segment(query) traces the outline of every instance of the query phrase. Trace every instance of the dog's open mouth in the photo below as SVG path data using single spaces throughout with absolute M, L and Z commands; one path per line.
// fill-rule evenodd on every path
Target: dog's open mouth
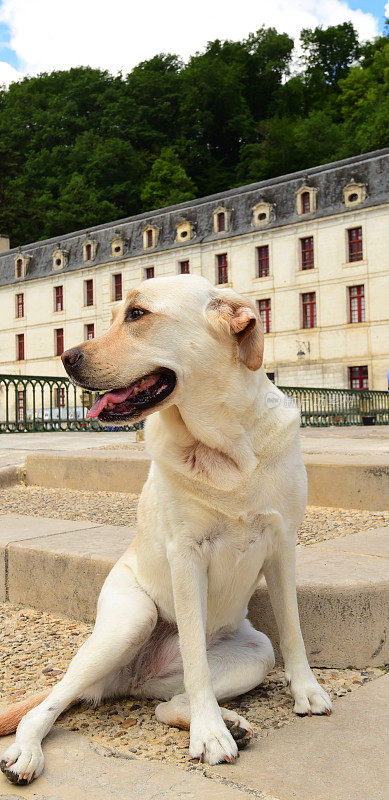
M 134 417 L 141 417 L 143 412 L 158 404 L 171 394 L 176 384 L 176 376 L 173 371 L 165 368 L 153 373 L 143 376 L 126 387 L 115 389 L 99 395 L 87 414 L 87 418 L 97 418 L 104 422 L 125 420 Z

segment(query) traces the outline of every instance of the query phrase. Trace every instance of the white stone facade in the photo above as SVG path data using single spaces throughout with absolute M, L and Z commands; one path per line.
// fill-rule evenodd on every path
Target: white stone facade
M 356 168 L 339 182 L 340 206 L 320 214 L 321 188 L 315 188 L 314 201 L 316 208 L 301 214 L 301 192 L 298 196 L 299 207 L 294 217 L 277 218 L 277 203 L 268 202 L 265 195 L 247 209 L 247 227 L 235 228 L 235 195 L 224 194 L 220 200 L 207 198 L 207 207 L 226 210 L 225 230 L 217 232 L 212 209 L 209 214 L 209 235 L 201 238 L 193 212 L 197 203 L 180 207 L 179 221 L 171 231 L 171 244 L 164 238 L 159 245 L 162 216 L 174 213 L 168 209 L 148 214 L 139 228 L 139 247 L 132 253 L 123 229 L 113 231 L 109 224 L 106 258 L 99 250 L 99 234 L 105 226 L 86 232 L 81 242 L 79 264 L 72 262 L 72 251 L 65 237 L 58 243 L 36 243 L 25 248 L 33 268 L 35 252 L 48 251 L 46 273 L 35 277 L 29 266 L 20 279 L 14 276 L 0 287 L 0 373 L 64 376 L 61 360 L 56 354 L 58 330 L 63 330 L 63 345 L 65 349 L 77 344 L 93 332 L 96 337 L 108 329 L 121 283 L 123 297 L 153 270 L 156 277 L 180 273 L 182 262 L 189 262 L 189 272 L 202 275 L 214 283 L 218 283 L 218 256 L 227 256 L 228 285 L 255 301 L 270 300 L 271 327 L 265 338 L 265 368 L 280 386 L 350 387 L 350 367 L 367 367 L 368 388 L 386 390 L 389 364 L 389 292 L 388 203 L 381 199 L 369 205 L 369 186 L 364 183 L 355 208 L 343 200 L 345 187 L 350 183 L 350 174 L 359 175 Z M 365 321 L 351 322 L 349 287 L 363 286 Z M 316 327 L 303 328 L 302 294 L 316 293 Z M 348 230 L 357 228 L 362 232 L 362 259 L 349 261 Z M 313 237 L 314 268 L 301 269 L 301 239 Z M 258 277 L 258 248 L 268 246 L 268 276 Z M 295 205 L 298 184 L 311 186 L 310 176 L 296 176 L 290 190 Z M 265 224 L 257 226 L 252 221 L 259 208 L 266 215 Z M 62 285 L 63 310 L 55 310 L 57 297 L 55 289 Z M 93 305 L 87 305 L 87 283 L 93 280 Z M 85 259 L 85 242 L 92 242 L 94 248 L 90 259 Z M 20 334 L 24 334 L 24 354 L 18 351 Z M 9 251 L 9 255 L 16 264 L 18 251 Z M 179 238 L 183 230 L 188 230 L 187 240 Z M 283 197 L 289 184 L 284 178 Z M 147 229 L 152 233 L 147 247 Z M 244 187 L 240 193 L 247 194 L 250 187 Z M 56 263 L 62 257 L 63 265 Z

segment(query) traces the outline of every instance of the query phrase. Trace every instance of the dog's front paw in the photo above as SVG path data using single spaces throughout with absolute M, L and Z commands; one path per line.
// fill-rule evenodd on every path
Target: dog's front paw
M 190 754 L 191 758 L 198 760 L 202 763 L 207 763 L 213 765 L 223 762 L 235 762 L 239 755 L 237 744 L 224 723 L 222 719 L 219 721 L 207 725 L 206 721 L 198 723 L 194 722 L 191 724 L 190 743 Z
M 299 715 L 326 714 L 331 714 L 332 708 L 332 702 L 327 692 L 319 684 L 312 672 L 303 677 L 286 675 L 288 683 L 290 684 L 290 691 L 294 701 L 294 712 Z
M 26 785 L 42 773 L 44 765 L 44 759 L 40 744 L 22 745 L 18 745 L 15 741 L 4 753 L 1 758 L 0 766 L 1 770 L 10 782 L 17 785 Z

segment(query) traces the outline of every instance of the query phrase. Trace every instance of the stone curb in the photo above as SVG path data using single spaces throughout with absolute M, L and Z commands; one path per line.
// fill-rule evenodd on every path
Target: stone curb
M 102 451 L 98 452 L 34 453 L 27 456 L 25 464 L 25 480 L 27 484 L 48 487 L 71 489 L 98 490 L 139 493 L 147 477 L 151 461 L 143 452 L 135 452 L 128 454 L 116 451 Z M 363 509 L 377 511 L 389 509 L 389 467 L 382 457 L 372 458 L 368 456 L 341 457 L 334 454 L 326 458 L 320 455 L 304 454 L 304 460 L 307 468 L 309 493 L 308 500 L 309 505 Z
M 4 488 L 20 483 L 24 480 L 25 475 L 24 468 L 16 465 L 12 465 L 6 467 L 0 468 L 0 488 Z
M 302 627 L 310 664 L 323 667 L 381 666 L 389 661 L 389 644 L 386 633 L 389 598 L 389 528 L 381 528 L 297 549 L 297 575 L 298 597 Z M 105 576 L 136 534 L 135 527 L 108 526 L 54 519 L 0 514 L 0 599 L 32 606 L 55 614 L 89 621 L 94 618 L 97 598 Z M 255 626 L 269 635 L 279 659 L 278 633 L 271 609 L 266 586 L 262 582 L 249 603 L 249 616 Z

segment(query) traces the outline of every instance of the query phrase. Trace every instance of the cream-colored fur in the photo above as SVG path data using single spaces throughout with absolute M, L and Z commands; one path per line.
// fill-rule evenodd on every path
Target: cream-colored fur
M 83 361 L 68 370 L 78 384 L 106 389 L 119 388 L 162 366 L 174 371 L 178 379 L 173 393 L 147 414 L 146 443 L 153 462 L 139 502 L 137 538 L 110 573 L 100 594 L 94 631 L 72 661 L 67 672 L 46 700 L 22 719 L 14 743 L 3 756 L 2 768 L 12 780 L 29 781 L 43 769 L 41 741 L 63 709 L 77 698 L 98 699 L 126 694 L 164 699 L 155 711 L 160 721 L 190 727 L 190 756 L 213 764 L 237 759 L 239 740 L 247 742 L 251 727 L 239 716 L 219 707 L 217 700 L 236 696 L 258 685 L 274 664 L 273 648 L 265 635 L 255 631 L 246 618 L 248 602 L 262 573 L 265 577 L 279 628 L 286 673 L 297 713 L 329 713 L 332 703 L 309 669 L 300 629 L 295 588 L 295 539 L 306 505 L 306 474 L 300 453 L 298 412 L 267 378 L 262 368 L 263 334 L 254 306 L 230 290 L 216 288 L 200 277 L 182 276 L 148 280 L 127 298 L 106 336 L 80 345 Z M 134 306 L 149 313 L 131 321 L 125 311 Z

